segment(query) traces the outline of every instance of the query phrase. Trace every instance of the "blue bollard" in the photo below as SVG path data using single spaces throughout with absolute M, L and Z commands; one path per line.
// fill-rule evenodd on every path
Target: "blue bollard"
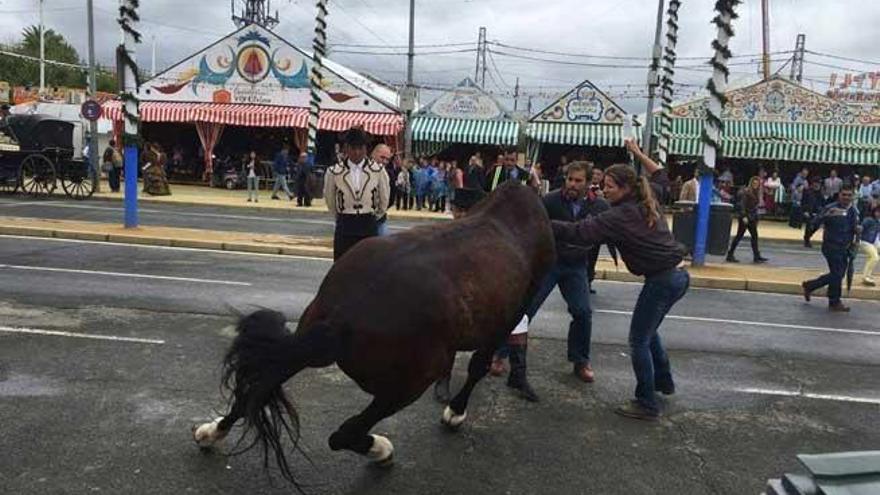
M 136 146 L 126 146 L 124 150 L 124 170 L 125 174 L 124 203 L 125 212 L 124 217 L 124 224 L 125 228 L 134 228 L 138 227 L 138 203 L 137 199 L 138 189 L 138 150 Z
M 713 185 L 714 175 L 710 172 L 702 174 L 700 179 L 699 200 L 697 212 L 697 216 L 693 260 L 693 265 L 702 267 L 705 263 L 710 216 L 711 201 L 713 194 Z

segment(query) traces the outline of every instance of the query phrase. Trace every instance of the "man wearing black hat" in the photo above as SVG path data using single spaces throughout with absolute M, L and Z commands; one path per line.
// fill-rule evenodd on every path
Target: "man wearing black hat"
M 328 210 L 336 215 L 336 226 L 334 236 L 334 260 L 338 259 L 360 240 L 378 235 L 378 219 L 384 215 L 388 205 L 390 194 L 389 179 L 384 167 L 375 163 L 367 157 L 367 136 L 362 128 L 354 127 L 347 132 L 344 137 L 341 161 L 328 169 L 325 175 L 324 196 Z

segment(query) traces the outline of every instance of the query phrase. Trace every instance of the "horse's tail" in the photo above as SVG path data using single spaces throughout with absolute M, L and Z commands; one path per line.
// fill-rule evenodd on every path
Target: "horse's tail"
M 335 362 L 336 344 L 329 326 L 320 324 L 295 335 L 287 330 L 285 316 L 275 311 L 263 309 L 240 318 L 236 329 L 237 335 L 223 361 L 223 387 L 230 392 L 233 413 L 244 420 L 245 429 L 240 444 L 251 430 L 254 435 L 253 441 L 232 453 L 239 454 L 260 445 L 263 455 L 263 465 L 268 468 L 270 451 L 274 456 L 282 476 L 302 491 L 288 462 L 282 442 L 284 435 L 291 441 L 294 450 L 304 454 L 298 445 L 300 434 L 300 426 L 298 414 L 282 387 L 283 383 L 307 366 L 325 366 Z

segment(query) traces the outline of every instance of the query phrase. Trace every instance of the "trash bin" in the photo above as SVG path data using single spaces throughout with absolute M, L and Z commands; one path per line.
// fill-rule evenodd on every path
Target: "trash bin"
M 733 205 L 726 203 L 712 203 L 710 213 L 710 222 L 706 249 L 708 254 L 717 255 L 726 255 L 730 239 Z M 697 210 L 697 203 L 689 201 L 679 201 L 674 204 L 680 209 L 673 214 L 673 235 L 676 240 L 688 248 L 689 253 L 693 253 L 695 241 Z

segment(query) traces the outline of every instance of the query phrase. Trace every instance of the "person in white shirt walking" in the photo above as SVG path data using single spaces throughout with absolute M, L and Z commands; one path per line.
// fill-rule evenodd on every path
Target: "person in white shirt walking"
M 247 185 L 248 197 L 247 202 L 258 202 L 259 178 L 256 172 L 257 157 L 256 152 L 251 151 L 246 159 L 245 167 L 247 175 Z

